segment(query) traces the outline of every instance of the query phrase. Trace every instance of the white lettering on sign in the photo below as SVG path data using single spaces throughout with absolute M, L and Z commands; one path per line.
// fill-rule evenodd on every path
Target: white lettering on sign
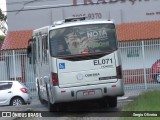
M 107 38 L 107 33 L 105 29 L 98 29 L 96 30 L 87 32 L 87 37 L 90 39 L 96 39 Z

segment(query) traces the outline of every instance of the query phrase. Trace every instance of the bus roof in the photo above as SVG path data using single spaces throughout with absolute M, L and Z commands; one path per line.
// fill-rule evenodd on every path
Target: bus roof
M 43 27 L 33 30 L 33 36 L 36 36 L 42 34 L 47 34 L 49 30 L 61 28 L 73 26 L 91 24 L 98 24 L 109 23 L 114 24 L 114 21 L 113 20 L 99 19 L 95 19 L 93 20 L 87 20 L 77 21 L 65 22 L 65 20 L 54 22 L 54 24 L 52 25 L 47 26 Z
M 96 19 L 92 20 L 86 20 L 78 21 L 70 22 L 66 22 L 63 20 L 64 21 L 59 21 L 55 22 L 51 29 L 55 29 L 60 28 L 74 26 L 79 25 L 94 24 L 110 23 L 114 24 L 114 21 L 112 20 L 99 19 Z

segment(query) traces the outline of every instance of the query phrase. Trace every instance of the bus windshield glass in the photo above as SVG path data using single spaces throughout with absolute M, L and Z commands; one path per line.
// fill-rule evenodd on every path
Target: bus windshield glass
M 101 52 L 101 53 L 108 52 L 112 52 L 113 50 L 117 50 L 117 40 L 116 36 L 115 25 L 110 23 L 105 23 L 107 24 L 97 24 L 81 25 L 69 27 L 62 28 L 56 29 L 50 31 L 50 48 L 51 56 L 64 56 L 71 55 L 88 54 L 93 54 Z

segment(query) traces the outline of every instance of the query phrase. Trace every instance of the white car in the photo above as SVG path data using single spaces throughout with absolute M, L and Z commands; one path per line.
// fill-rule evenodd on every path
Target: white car
M 20 106 L 18 105 L 30 104 L 31 102 L 31 96 L 30 98 L 29 94 L 27 90 L 27 87 L 21 83 L 17 81 L 0 81 L 0 103 L 1 107 L 3 105 Z

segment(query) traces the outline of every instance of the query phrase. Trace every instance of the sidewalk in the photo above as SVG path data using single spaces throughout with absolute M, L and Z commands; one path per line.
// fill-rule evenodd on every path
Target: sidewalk
M 147 90 L 144 89 L 139 89 L 135 90 L 125 90 L 125 95 L 124 96 L 128 97 L 133 96 L 137 96 L 141 94 Z

